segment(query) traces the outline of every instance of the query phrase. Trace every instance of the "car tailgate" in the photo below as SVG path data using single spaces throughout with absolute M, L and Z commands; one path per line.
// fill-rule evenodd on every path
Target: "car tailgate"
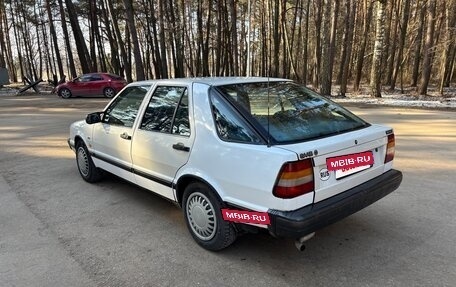
M 296 152 L 300 159 L 312 157 L 314 165 L 315 195 L 314 202 L 318 202 L 338 194 L 363 183 L 380 175 L 392 168 L 392 163 L 384 164 L 388 140 L 388 134 L 392 132 L 390 128 L 378 125 L 371 125 L 371 126 L 355 131 L 307 142 L 280 146 L 281 148 Z M 327 159 L 343 156 L 357 154 L 366 152 L 373 157 L 373 165 L 368 165 L 353 169 L 328 170 Z

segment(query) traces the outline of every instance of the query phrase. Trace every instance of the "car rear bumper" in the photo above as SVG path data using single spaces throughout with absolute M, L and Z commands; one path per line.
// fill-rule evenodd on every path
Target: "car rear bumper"
M 392 192 L 399 187 L 402 180 L 402 172 L 395 170 L 391 170 L 369 181 L 325 200 L 296 210 L 290 211 L 268 210 L 271 223 L 268 228 L 271 234 L 275 236 L 297 238 L 301 237 L 325 227 L 342 219 L 366 207 Z

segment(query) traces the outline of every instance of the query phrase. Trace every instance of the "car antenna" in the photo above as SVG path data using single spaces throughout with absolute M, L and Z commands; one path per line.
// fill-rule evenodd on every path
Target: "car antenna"
M 268 57 L 267 72 L 267 147 L 271 147 L 271 143 L 270 126 L 270 81 L 271 65 L 270 60 L 271 58 L 272 57 Z M 267 56 L 270 56 L 272 54 L 271 49 L 272 49 L 270 44 L 268 49 L 267 52 L 269 55 Z

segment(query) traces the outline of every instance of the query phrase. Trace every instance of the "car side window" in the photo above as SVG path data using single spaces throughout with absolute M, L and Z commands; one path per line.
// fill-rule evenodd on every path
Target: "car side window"
M 154 92 L 147 107 L 141 123 L 140 128 L 147 131 L 154 131 L 166 133 L 170 133 L 185 136 L 190 136 L 190 127 L 188 107 L 188 92 L 185 87 L 167 86 L 158 86 Z
M 79 77 L 78 81 L 81 82 L 87 82 L 91 81 L 91 76 L 89 75 L 81 75 L 83 76 Z
M 213 116 L 215 121 L 215 125 L 219 136 L 222 140 L 227 141 L 245 143 L 251 143 L 256 144 L 263 143 L 261 139 L 246 123 L 240 116 L 226 101 L 222 99 L 220 95 L 216 93 L 212 93 L 211 96 Z
M 101 75 L 95 74 L 90 77 L 90 81 L 99 81 L 103 80 L 103 77 Z
M 172 133 L 184 136 L 190 136 L 190 131 L 189 110 L 188 112 L 189 107 L 188 94 L 186 89 L 183 94 L 180 102 L 178 106 L 176 111 L 174 120 L 173 122 Z
M 132 86 L 123 90 L 123 91 L 106 110 L 104 114 L 102 122 L 108 124 L 128 127 L 132 127 L 137 116 L 139 108 L 150 86 Z

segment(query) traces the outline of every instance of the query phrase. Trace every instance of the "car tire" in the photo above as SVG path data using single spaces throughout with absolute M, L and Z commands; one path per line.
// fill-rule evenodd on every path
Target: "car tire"
M 103 91 L 103 95 L 107 98 L 111 98 L 115 96 L 116 94 L 115 90 L 114 89 L 110 87 L 106 87 Z
M 66 88 L 63 88 L 58 91 L 59 96 L 65 99 L 71 98 L 72 94 L 70 90 Z
M 193 182 L 186 187 L 183 196 L 183 211 L 186 224 L 193 238 L 199 245 L 208 250 L 217 251 L 226 248 L 235 241 L 237 236 L 236 231 L 232 223 L 223 220 L 221 210 L 224 206 L 223 202 L 217 197 L 213 191 L 204 184 L 199 182 Z
M 103 176 L 103 171 L 95 166 L 86 146 L 81 140 L 76 145 L 76 160 L 79 172 L 82 178 L 86 181 L 90 183 L 94 183 L 100 181 Z

